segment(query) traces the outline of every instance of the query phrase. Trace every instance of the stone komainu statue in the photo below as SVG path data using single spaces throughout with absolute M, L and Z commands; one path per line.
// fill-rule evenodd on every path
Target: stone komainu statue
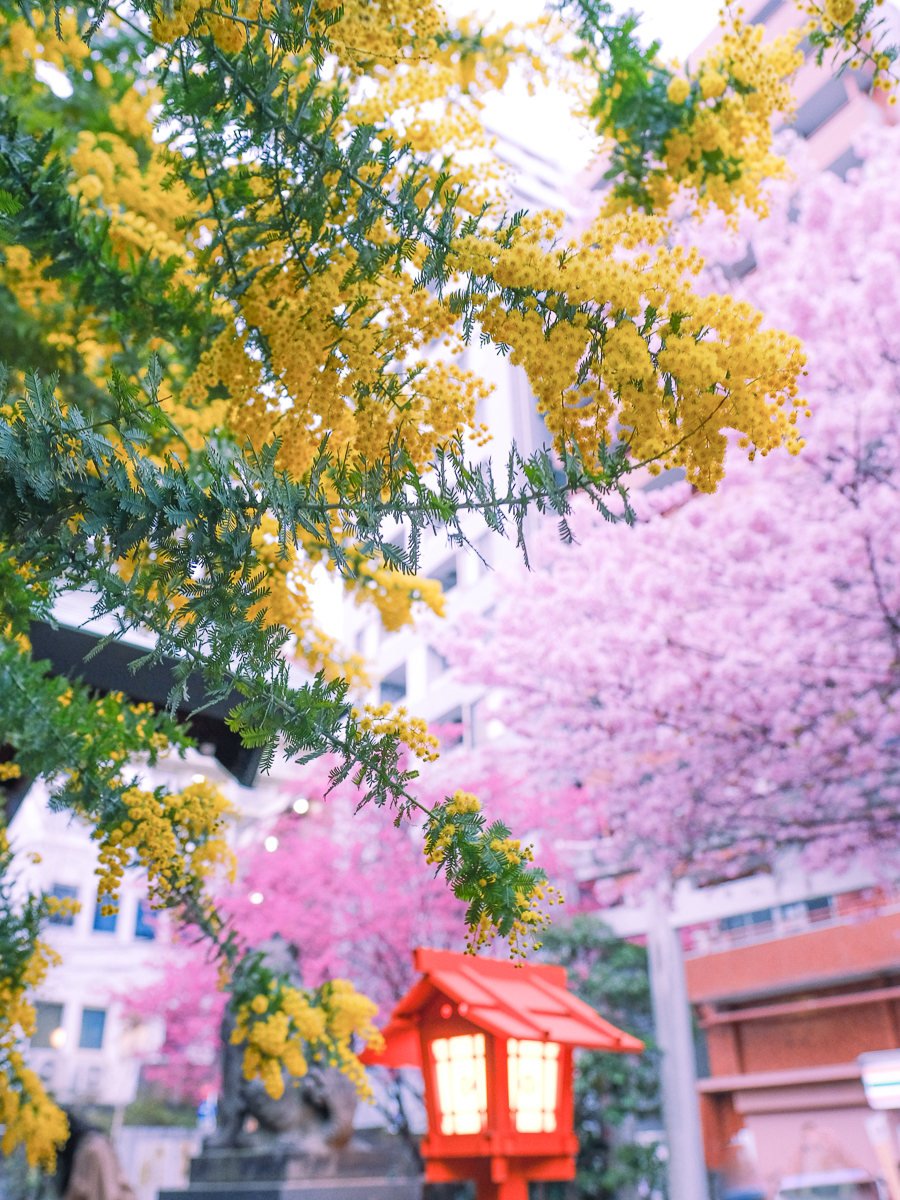
M 260 1080 L 247 1081 L 243 1074 L 244 1044 L 232 1045 L 230 1040 L 235 1024 L 234 1013 L 228 1008 L 221 1026 L 222 1056 L 222 1089 L 218 1108 L 216 1133 L 206 1140 L 207 1147 L 230 1147 L 252 1149 L 277 1148 L 315 1156 L 329 1155 L 346 1145 L 352 1137 L 357 1098 L 355 1086 L 336 1069 L 312 1064 L 306 1076 L 297 1081 L 284 1071 L 285 1088 L 282 1096 L 276 1100 L 269 1096 Z M 302 987 L 292 949 L 282 937 L 276 935 L 257 947 L 264 955 L 263 964 L 276 973 L 289 975 L 292 986 Z M 254 1118 L 258 1127 L 251 1131 L 247 1129 L 248 1118 Z

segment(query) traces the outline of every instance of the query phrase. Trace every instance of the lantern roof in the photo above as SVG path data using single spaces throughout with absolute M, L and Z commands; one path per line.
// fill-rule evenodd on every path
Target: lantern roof
M 381 1053 L 363 1052 L 362 1061 L 370 1065 L 422 1066 L 418 1022 L 420 1012 L 439 994 L 456 1003 L 458 1015 L 473 1025 L 499 1037 L 542 1041 L 616 1052 L 637 1053 L 643 1049 L 643 1042 L 612 1025 L 567 989 L 567 973 L 564 967 L 540 963 L 521 964 L 448 951 L 420 948 L 414 951 L 414 964 L 423 976 L 396 1006 L 384 1031 L 385 1047 Z

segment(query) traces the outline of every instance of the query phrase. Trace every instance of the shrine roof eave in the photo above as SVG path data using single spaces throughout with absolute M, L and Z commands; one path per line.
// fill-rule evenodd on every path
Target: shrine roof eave
M 611 1024 L 565 988 L 565 971 L 542 964 L 530 964 L 510 970 L 511 964 L 443 951 L 416 951 L 417 966 L 427 971 L 395 1008 L 384 1033 L 386 1044 L 382 1053 L 367 1052 L 361 1057 L 365 1063 L 393 1066 L 421 1066 L 421 1051 L 418 1033 L 418 1015 L 437 994 L 455 1003 L 459 1015 L 478 1028 L 501 1038 L 558 1042 L 564 1045 L 622 1053 L 641 1053 L 644 1042 Z

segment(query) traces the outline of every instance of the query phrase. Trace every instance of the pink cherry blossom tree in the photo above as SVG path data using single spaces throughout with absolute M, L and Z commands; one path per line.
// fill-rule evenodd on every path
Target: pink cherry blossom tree
M 326 979 L 347 978 L 379 1003 L 381 1021 L 415 980 L 410 951 L 418 945 L 463 949 L 463 909 L 425 860 L 421 840 L 399 834 L 388 818 L 370 810 L 353 816 L 359 798 L 350 784 L 339 787 L 326 798 L 328 763 L 320 760 L 296 777 L 285 792 L 285 812 L 273 822 L 252 829 L 239 849 L 240 874 L 234 885 L 223 885 L 218 896 L 220 910 L 230 918 L 239 937 L 252 947 L 278 933 L 294 946 L 305 986 L 316 987 Z M 217 988 L 216 972 L 200 943 L 176 944 L 171 960 L 156 984 L 128 1000 L 137 1013 L 164 1015 L 167 1035 L 157 1062 L 145 1066 L 145 1074 L 177 1098 L 194 1100 L 218 1078 L 218 1030 L 226 997 Z M 310 806 L 303 816 L 294 811 L 294 802 L 302 797 Z
M 900 131 L 883 130 L 869 136 L 864 167 L 845 182 L 828 173 L 776 190 L 771 218 L 733 233 L 711 223 L 693 239 L 715 259 L 741 259 L 750 235 L 758 267 L 734 289 L 764 310 L 766 322 L 802 336 L 808 354 L 806 448 L 798 458 L 734 459 L 716 496 L 698 496 L 683 482 L 635 493 L 636 527 L 606 523 L 584 508 L 571 521 L 575 545 L 561 545 L 552 530 L 537 540 L 531 574 L 521 571 L 497 587 L 498 603 L 489 620 L 471 620 L 446 638 L 442 650 L 470 680 L 502 689 L 508 739 L 487 757 L 550 795 L 574 836 L 607 836 L 643 882 L 661 870 L 712 877 L 737 873 L 789 847 L 802 847 L 811 861 L 839 863 L 861 855 L 875 861 L 897 847 L 900 819 Z M 724 285 L 723 271 L 710 268 L 706 286 Z

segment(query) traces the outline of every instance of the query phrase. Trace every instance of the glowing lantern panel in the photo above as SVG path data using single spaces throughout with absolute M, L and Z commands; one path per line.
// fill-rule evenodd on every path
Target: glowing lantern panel
M 430 1042 L 436 1070 L 437 1096 L 443 1134 L 477 1134 L 486 1126 L 487 1096 L 484 1035 L 478 1034 L 436 1039 Z
M 510 1039 L 507 1043 L 510 1111 L 514 1115 L 516 1131 L 525 1133 L 554 1132 L 557 1127 L 556 1111 L 557 1107 L 560 1047 L 558 1043 Z

